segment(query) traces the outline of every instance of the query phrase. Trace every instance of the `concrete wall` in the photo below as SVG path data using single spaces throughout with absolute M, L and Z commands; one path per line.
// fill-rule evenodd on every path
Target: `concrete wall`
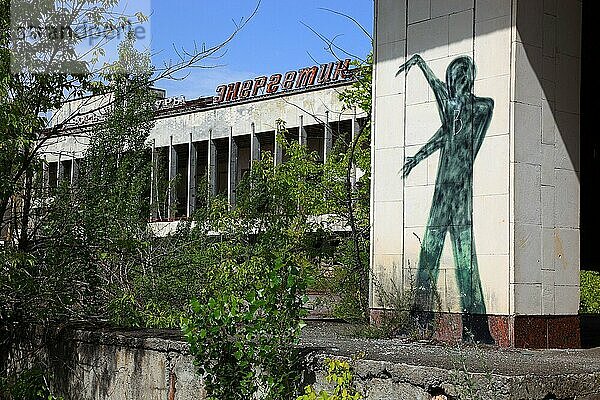
M 474 96 L 494 100 L 493 114 L 479 151 L 470 148 L 474 161 L 472 171 L 472 211 L 465 234 L 472 249 L 472 258 L 465 263 L 455 260 L 450 233 L 453 222 L 442 223 L 448 230 L 441 254 L 436 284 L 440 299 L 437 311 L 466 312 L 465 298 L 475 297 L 479 280 L 485 308 L 472 307 L 475 313 L 503 315 L 573 315 L 578 309 L 579 237 L 579 113 L 581 2 L 577 0 L 554 1 L 532 0 L 377 0 L 375 57 L 372 224 L 372 289 L 371 306 L 375 309 L 385 306 L 377 291 L 414 285 L 422 269 L 436 270 L 419 259 L 432 251 L 426 236 L 432 206 L 439 208 L 440 197 L 453 198 L 453 193 L 436 192 L 440 171 L 440 150 L 423 159 L 404 180 L 401 171 L 404 163 L 425 145 L 442 125 L 434 92 L 417 66 L 396 76 L 399 67 L 417 53 L 443 83 L 447 67 L 459 56 L 470 56 L 475 66 Z M 468 281 L 469 290 L 460 289 L 460 279 Z
M 208 140 L 211 133 L 213 139 L 228 138 L 230 133 L 234 136 L 252 134 L 252 123 L 255 127 L 255 133 L 275 131 L 277 118 L 285 121 L 288 128 L 300 127 L 300 117 L 302 116 L 304 126 L 352 119 L 353 110 L 342 110 L 342 104 L 338 98 L 338 94 L 345 86 L 334 87 L 262 99 L 262 100 L 202 109 L 157 119 L 149 137 L 149 142 L 155 141 L 157 147 L 169 146 L 173 137 L 172 145 L 187 144 L 192 133 L 192 141 Z M 72 136 L 65 136 L 51 142 L 45 149 L 48 162 L 57 161 L 60 153 L 81 158 L 88 142 Z M 101 103 L 87 99 L 68 103 L 57 114 L 56 121 L 59 122 L 73 113 L 97 107 Z
M 309 327 L 304 330 L 300 345 L 306 355 L 302 373 L 306 384 L 314 384 L 315 389 L 332 388 L 325 380 L 324 358 L 350 359 L 361 353 L 360 358 L 352 361 L 353 373 L 356 386 L 368 400 L 411 399 L 441 399 L 435 395 L 444 395 L 463 398 L 500 399 L 597 399 L 600 392 L 600 358 L 595 351 L 529 351 L 513 352 L 499 351 L 489 347 L 464 347 L 436 346 L 420 343 L 407 344 L 404 340 L 369 340 L 347 335 L 351 327 L 336 328 L 332 326 Z M 177 331 L 143 330 L 126 331 L 106 329 L 66 331 L 59 335 L 45 348 L 47 364 L 46 376 L 55 376 L 51 381 L 55 394 L 69 400 L 181 400 L 206 399 L 201 378 L 196 374 L 188 347 Z M 39 356 L 42 347 L 35 347 Z

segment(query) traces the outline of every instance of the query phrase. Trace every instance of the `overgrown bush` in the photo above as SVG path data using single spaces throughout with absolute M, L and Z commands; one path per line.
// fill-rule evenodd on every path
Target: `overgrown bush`
M 298 379 L 298 352 L 295 346 L 298 341 L 304 313 L 302 306 L 305 300 L 306 281 L 302 276 L 301 270 L 294 263 L 293 257 L 289 257 L 285 263 L 280 257 L 273 262 L 265 279 L 243 294 L 226 293 L 211 299 L 205 304 L 196 301 L 192 302 L 193 315 L 183 323 L 183 329 L 198 368 L 203 377 L 206 389 L 211 399 L 279 399 L 290 398 L 296 390 Z
M 592 271 L 581 271 L 580 278 L 580 313 L 600 313 L 600 273 Z
M 298 397 L 297 400 L 360 400 L 364 398 L 362 394 L 355 388 L 353 377 L 350 364 L 346 361 L 328 358 L 323 362 L 327 373 L 326 378 L 327 383 L 334 385 L 332 394 L 325 390 L 322 390 L 317 393 L 312 386 L 306 386 L 304 390 L 304 394 Z

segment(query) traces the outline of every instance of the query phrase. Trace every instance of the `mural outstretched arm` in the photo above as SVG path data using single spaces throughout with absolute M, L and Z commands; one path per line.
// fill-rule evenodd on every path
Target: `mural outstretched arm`
M 432 154 L 442 146 L 443 140 L 443 129 L 440 127 L 436 133 L 432 137 L 414 156 L 405 158 L 407 159 L 402 169 L 402 177 L 405 178 L 410 174 L 411 170 L 423 160 Z
M 404 71 L 407 71 L 415 65 L 419 66 L 435 95 L 438 105 L 442 110 L 445 106 L 445 101 L 448 97 L 448 91 L 446 85 L 432 71 L 420 55 L 416 54 L 410 58 L 407 62 L 401 65 L 396 75 L 397 76 Z

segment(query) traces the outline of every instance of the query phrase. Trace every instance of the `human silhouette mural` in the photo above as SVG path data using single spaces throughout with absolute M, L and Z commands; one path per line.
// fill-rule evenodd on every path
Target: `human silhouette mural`
M 415 55 L 399 68 L 397 75 L 416 65 L 421 69 L 434 93 L 442 125 L 426 144 L 413 156 L 406 159 L 402 170 L 403 178 L 407 177 L 415 166 L 439 149 L 439 163 L 433 198 L 426 229 L 421 245 L 416 283 L 415 305 L 422 310 L 434 310 L 434 299 L 442 252 L 447 233 L 451 241 L 462 310 L 469 315 L 486 315 L 486 308 L 482 291 L 473 236 L 473 164 L 483 142 L 493 114 L 494 103 L 491 98 L 476 97 L 473 93 L 475 66 L 471 57 L 463 56 L 453 59 L 446 69 L 446 83 L 439 80 L 419 55 Z M 475 328 L 484 339 L 490 340 L 487 322 Z

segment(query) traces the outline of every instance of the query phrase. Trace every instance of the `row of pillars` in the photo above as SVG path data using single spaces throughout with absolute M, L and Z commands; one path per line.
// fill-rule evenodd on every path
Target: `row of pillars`
M 196 182 L 198 149 L 193 139 L 193 134 L 190 132 L 188 142 L 187 187 L 186 216 L 190 216 L 195 212 L 197 191 Z M 228 139 L 228 150 L 227 197 L 230 205 L 235 204 L 235 193 L 237 184 L 238 158 L 238 145 L 233 134 L 233 127 L 230 127 Z M 168 153 L 168 178 L 169 184 L 167 198 L 167 219 L 175 218 L 176 191 L 172 184 L 177 174 L 177 153 L 171 135 Z M 207 175 L 209 192 L 209 196 L 215 196 L 217 192 L 217 145 L 209 129 L 208 148 Z M 157 204 L 159 196 L 157 189 L 157 148 L 153 139 L 152 148 L 151 207 L 151 220 L 157 220 Z M 261 156 L 261 144 L 253 122 L 250 128 L 250 168 Z M 326 161 L 331 151 L 333 144 L 333 132 L 329 119 L 329 112 L 326 112 L 323 133 L 324 137 L 323 160 Z M 279 133 L 276 128 L 274 135 L 274 164 L 279 166 L 283 161 L 283 150 L 276 138 Z M 304 116 L 299 116 L 298 143 L 307 146 L 307 133 L 304 123 Z M 354 112 L 351 121 L 351 133 L 353 141 L 360 128 L 357 121 L 356 112 Z

